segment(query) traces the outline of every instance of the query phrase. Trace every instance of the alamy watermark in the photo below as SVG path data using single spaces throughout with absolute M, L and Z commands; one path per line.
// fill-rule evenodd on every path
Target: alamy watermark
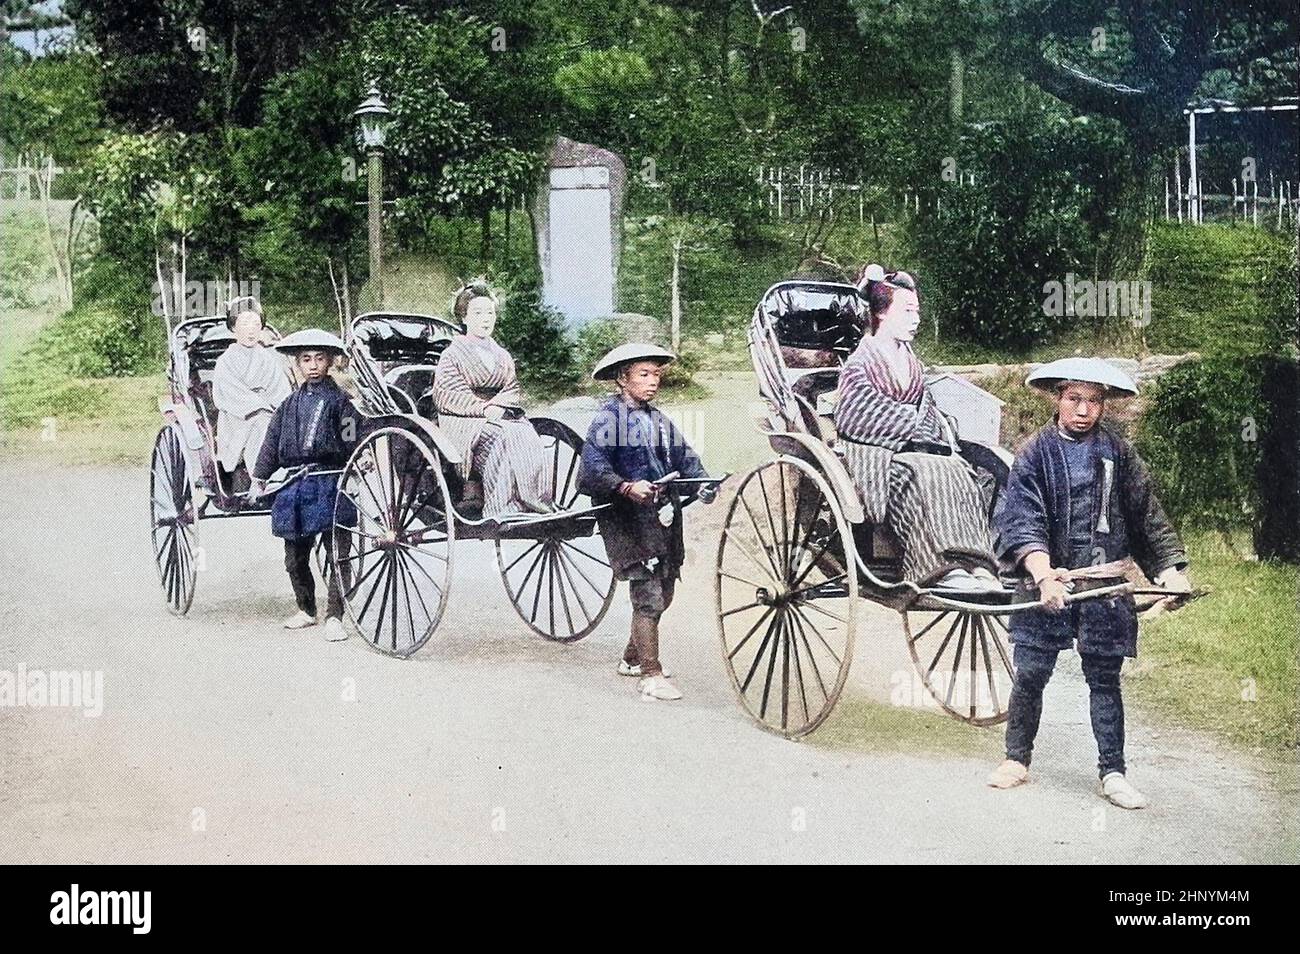
M 651 447 L 704 446 L 708 423 L 704 415 L 691 409 L 677 409 L 672 416 L 672 427 L 653 425 L 642 415 L 634 416 L 627 411 L 602 413 L 596 420 L 589 434 L 589 439 L 594 445 L 602 448 L 647 446 Z
M 50 924 L 58 926 L 98 925 L 129 926 L 134 934 L 149 934 L 151 929 L 151 890 L 96 891 L 83 889 L 74 882 L 67 891 L 57 891 L 51 894 Z
M 170 316 L 174 319 L 212 316 L 223 314 L 226 304 L 239 298 L 251 297 L 261 301 L 261 282 L 257 279 L 234 282 L 223 280 L 189 280 L 179 289 L 155 281 L 152 287 L 153 298 L 151 304 L 151 310 L 156 317 Z
M 1044 314 L 1054 317 L 1070 316 L 1087 317 L 1127 317 L 1135 327 L 1145 327 L 1151 323 L 1152 294 L 1150 281 L 1103 281 L 1077 277 L 1072 272 L 1066 274 L 1064 282 L 1052 280 L 1043 285 L 1044 300 L 1043 305 Z
M 81 671 L 29 669 L 21 661 L 14 671 L 0 669 L 0 707 L 61 708 L 81 708 L 83 717 L 91 718 L 100 716 L 103 711 L 103 670 Z

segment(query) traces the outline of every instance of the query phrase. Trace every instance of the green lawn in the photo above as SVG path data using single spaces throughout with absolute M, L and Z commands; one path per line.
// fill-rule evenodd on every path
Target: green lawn
M 1142 625 L 1137 664 L 1126 684 L 1134 700 L 1159 712 L 1175 725 L 1212 732 L 1237 744 L 1272 755 L 1296 757 L 1300 716 L 1300 627 L 1300 570 L 1293 566 L 1245 559 L 1231 551 L 1220 537 L 1207 533 L 1192 533 L 1187 539 L 1194 583 L 1212 589 L 1211 594 Z M 1249 552 L 1249 540 L 1233 541 L 1244 552 Z

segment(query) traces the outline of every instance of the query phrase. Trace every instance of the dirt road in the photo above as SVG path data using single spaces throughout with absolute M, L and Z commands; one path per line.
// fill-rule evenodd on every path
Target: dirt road
M 103 672 L 103 714 L 92 718 L 70 708 L 0 707 L 0 862 L 516 861 L 1245 862 L 1296 860 L 1282 827 L 1296 812 L 1255 767 L 1212 741 L 1189 733 L 1153 732 L 1139 713 L 1130 718 L 1131 775 L 1155 802 L 1148 812 L 1122 813 L 1097 797 L 1085 691 L 1073 661 L 1050 689 L 1033 785 L 1003 794 L 982 786 L 994 740 L 976 757 L 848 750 L 782 740 L 753 728 L 731 698 L 717 650 L 708 573 L 721 507 L 692 509 L 691 535 L 697 555 L 665 627 L 666 654 L 687 697 L 679 704 L 642 704 L 631 681 L 612 674 L 628 623 L 623 596 L 597 633 L 570 647 L 532 637 L 513 614 L 483 544 L 460 544 L 452 607 L 428 648 L 407 662 L 382 657 L 355 640 L 328 645 L 313 630 L 288 634 L 277 624 L 292 609 L 278 545 L 263 520 L 212 521 L 200 525 L 207 563 L 190 616 L 178 620 L 165 612 L 147 545 L 145 471 L 104 468 L 55 469 L 11 462 L 0 466 L 0 490 L 8 504 L 0 583 L 0 670 L 98 670 Z M 878 696 L 904 658 L 896 624 L 879 615 L 862 640 L 852 693 Z

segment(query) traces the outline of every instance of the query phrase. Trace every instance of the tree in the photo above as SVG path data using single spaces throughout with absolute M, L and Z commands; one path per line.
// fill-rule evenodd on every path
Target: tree
M 341 48 L 329 53 L 313 55 L 295 69 L 274 79 L 264 93 L 261 124 L 250 133 L 240 156 L 241 176 L 262 183 L 262 194 L 251 205 L 246 216 L 255 226 L 247 252 L 265 275 L 276 274 L 288 279 L 329 275 L 341 325 L 346 326 L 352 314 L 352 245 L 364 229 L 364 209 L 351 113 L 361 96 L 362 82 L 354 57 Z
M 490 212 L 507 206 L 533 183 L 542 163 L 541 146 L 549 128 L 542 118 L 550 80 L 524 82 L 517 77 L 518 62 L 504 63 L 501 58 L 516 56 L 516 47 L 526 45 L 525 28 L 501 27 L 499 19 L 484 20 L 465 10 L 447 10 L 425 15 L 401 8 L 375 21 L 360 40 L 359 71 L 378 84 L 392 112 L 385 172 L 398 196 L 397 225 L 409 239 L 428 233 L 432 217 L 462 215 L 479 219 L 481 231 L 480 254 L 485 267 L 491 252 Z M 524 62 L 537 53 L 517 52 Z
M 63 303 L 71 307 L 73 301 L 78 242 L 85 220 L 81 191 L 86 160 L 103 135 L 103 114 L 95 62 L 85 50 L 72 49 L 32 58 L 8 44 L 0 44 L 0 144 L 27 156 L 40 167 L 37 177 L 48 247 Z M 73 197 L 65 215 L 53 201 L 52 191 L 55 167 L 62 169 L 64 194 Z
M 247 131 L 260 123 L 264 91 L 276 77 L 296 67 L 315 50 L 326 50 L 347 37 L 353 21 L 375 5 L 367 0 L 349 0 L 323 6 L 304 0 L 145 0 L 127 5 L 99 0 L 67 0 L 66 9 L 80 35 L 96 48 L 106 115 L 128 133 L 148 134 L 161 131 L 183 136 L 195 168 L 212 181 L 215 200 L 194 206 L 192 227 L 208 265 L 231 282 L 242 270 L 240 258 L 248 231 L 247 210 L 262 198 L 257 178 L 249 176 L 238 152 L 247 141 Z
M 1006 53 L 1030 81 L 1081 112 L 1116 120 L 1128 143 L 1127 162 L 1114 171 L 1121 178 L 1120 207 L 1105 258 L 1115 272 L 1142 272 L 1145 257 L 1147 228 L 1154 214 L 1159 171 L 1184 134 L 1182 110 L 1205 82 L 1221 71 L 1251 73 L 1256 65 L 1286 61 L 1294 69 L 1297 29 L 1293 3 L 1282 0 L 1053 0 L 1018 0 L 1006 6 Z

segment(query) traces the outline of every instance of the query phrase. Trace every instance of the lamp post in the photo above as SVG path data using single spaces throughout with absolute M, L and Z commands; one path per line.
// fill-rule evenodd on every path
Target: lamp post
M 368 210 L 368 237 L 370 278 L 374 289 L 377 307 L 382 308 L 384 303 L 382 268 L 382 157 L 390 111 L 380 96 L 377 86 L 372 83 L 367 97 L 352 114 L 359 120 L 362 142 L 367 154 Z

